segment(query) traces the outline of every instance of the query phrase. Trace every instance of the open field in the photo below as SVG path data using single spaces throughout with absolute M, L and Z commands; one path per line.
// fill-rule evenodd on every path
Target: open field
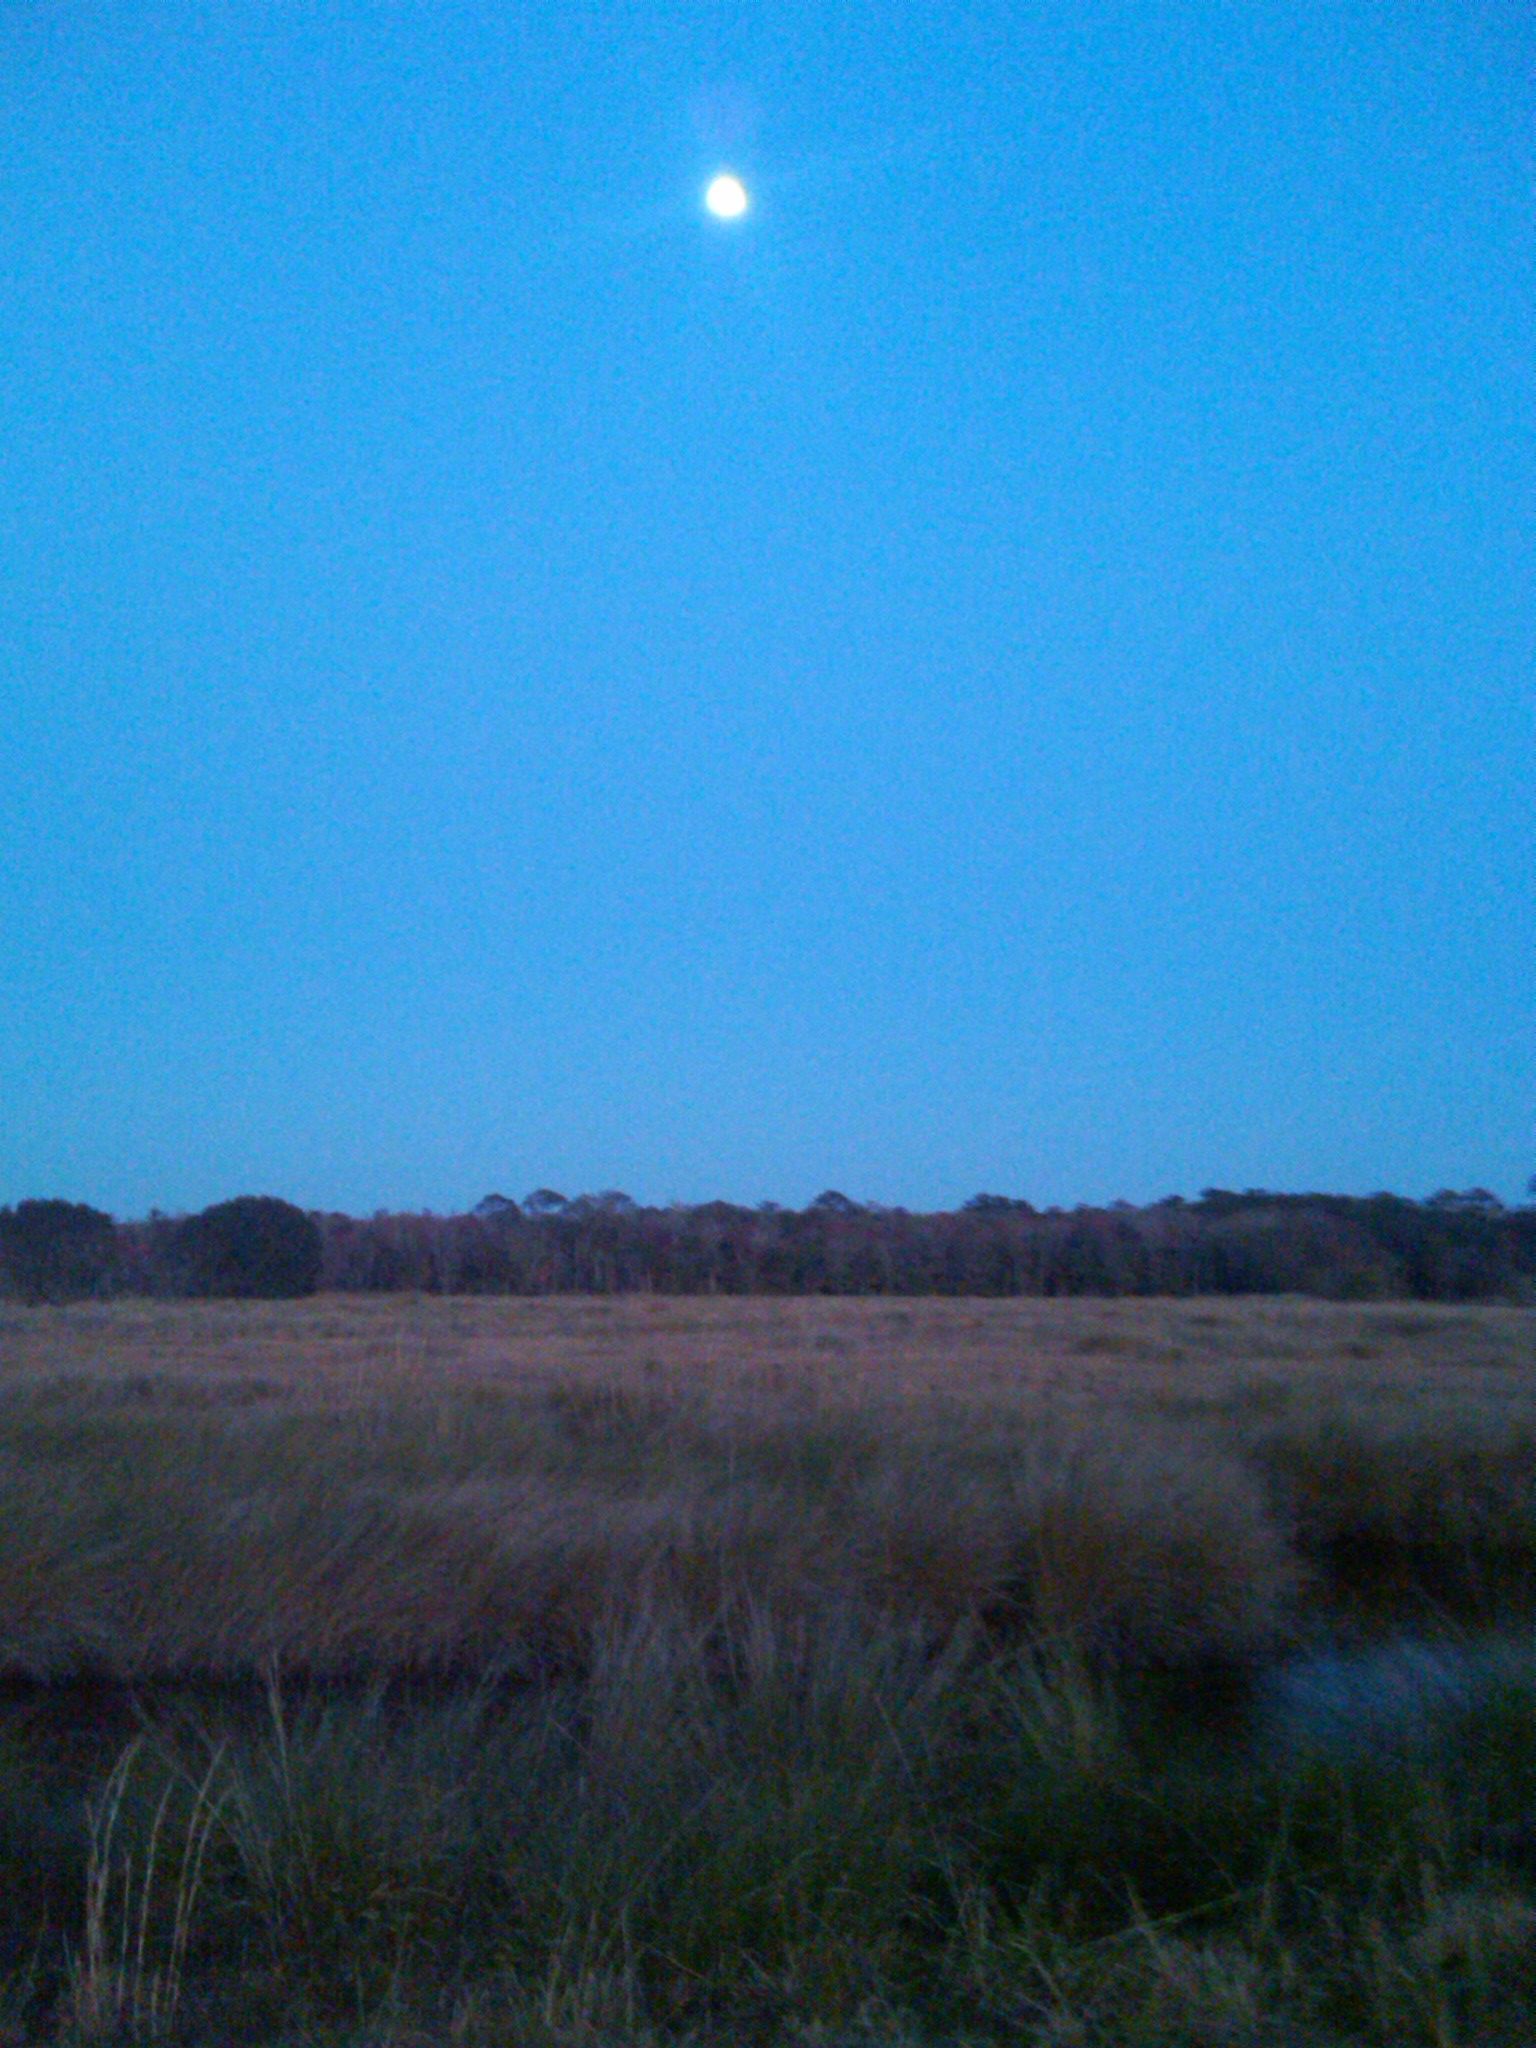
M 1536 1312 L 1233 1299 L 1179 1302 L 325 1297 L 301 1303 L 141 1303 L 0 1312 L 0 2042 L 148 2037 L 322 2043 L 1133 2043 L 1527 2043 L 1536 2036 L 1536 1691 L 1529 1657 L 1401 1740 L 1267 1747 L 1248 1703 L 1297 1647 L 1409 1627 L 1462 1636 L 1524 1624 L 1536 1609 Z
M 314 1674 L 487 1666 L 574 1652 L 599 1617 L 646 1589 L 706 1618 L 733 1599 L 799 1614 L 825 1602 L 869 1602 L 941 1635 L 964 1617 L 1077 1632 L 1134 1655 L 1187 1661 L 1257 1652 L 1346 1579 L 1372 1573 L 1459 1603 L 1536 1556 L 1536 1318 L 1529 1311 L 1217 1301 L 1193 1303 L 334 1299 L 303 1303 L 142 1304 L 0 1311 L 0 1482 L 0 1671 L 38 1677 L 256 1675 L 273 1659 Z

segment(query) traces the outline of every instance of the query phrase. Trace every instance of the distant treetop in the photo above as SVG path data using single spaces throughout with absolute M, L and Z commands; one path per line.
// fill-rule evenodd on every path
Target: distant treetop
M 0 1210 L 0 1259 L 20 1297 L 31 1302 L 64 1301 L 111 1290 L 118 1258 L 115 1225 L 111 1216 L 90 1206 L 59 1199 L 22 1200 L 14 1210 Z
M 188 1291 L 197 1295 L 267 1298 L 297 1297 L 313 1293 L 319 1285 L 322 1263 L 322 1238 L 315 1220 L 292 1204 L 272 1196 L 242 1196 L 210 1207 L 175 1226 L 177 1249 L 185 1267 Z

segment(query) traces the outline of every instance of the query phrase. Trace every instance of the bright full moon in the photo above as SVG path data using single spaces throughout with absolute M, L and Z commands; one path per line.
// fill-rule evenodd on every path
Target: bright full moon
M 705 193 L 705 204 L 713 215 L 722 220 L 735 220 L 748 210 L 749 200 L 745 187 L 737 177 L 723 172 L 712 180 Z

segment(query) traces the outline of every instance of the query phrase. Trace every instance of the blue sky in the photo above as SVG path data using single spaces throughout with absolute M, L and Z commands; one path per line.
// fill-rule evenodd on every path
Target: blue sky
M 60 4 L 0 6 L 0 1200 L 59 1193 L 132 1215 L 256 1190 L 337 1208 L 467 1206 L 490 1189 L 625 1187 L 640 1199 L 806 1199 L 830 1184 L 871 1200 L 946 1207 L 983 1187 L 1061 1203 L 1244 1186 L 1521 1191 L 1536 1167 L 1536 621 L 1532 585 L 1536 23 L 1522 4 L 808 5 Z M 742 223 L 712 222 L 701 190 L 727 164 L 754 195 Z

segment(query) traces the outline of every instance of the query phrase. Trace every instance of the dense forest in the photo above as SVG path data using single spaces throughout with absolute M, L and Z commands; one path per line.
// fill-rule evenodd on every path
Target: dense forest
M 1425 1200 L 1207 1189 L 1197 1200 L 1038 1210 L 1025 1200 L 982 1193 L 954 1211 L 923 1213 L 857 1202 L 830 1190 L 799 1211 L 769 1203 L 642 1206 L 618 1191 L 568 1198 L 543 1188 L 518 1201 L 493 1193 L 466 1214 L 381 1213 L 365 1218 L 303 1210 L 271 1196 L 243 1196 L 192 1215 L 121 1222 L 83 1203 L 34 1199 L 0 1210 L 0 1294 L 30 1302 L 142 1296 L 295 1296 L 323 1290 L 535 1294 L 820 1294 L 1102 1296 L 1295 1293 L 1339 1299 L 1536 1302 L 1536 1206 L 1509 1208 L 1485 1190 L 1443 1191 Z

